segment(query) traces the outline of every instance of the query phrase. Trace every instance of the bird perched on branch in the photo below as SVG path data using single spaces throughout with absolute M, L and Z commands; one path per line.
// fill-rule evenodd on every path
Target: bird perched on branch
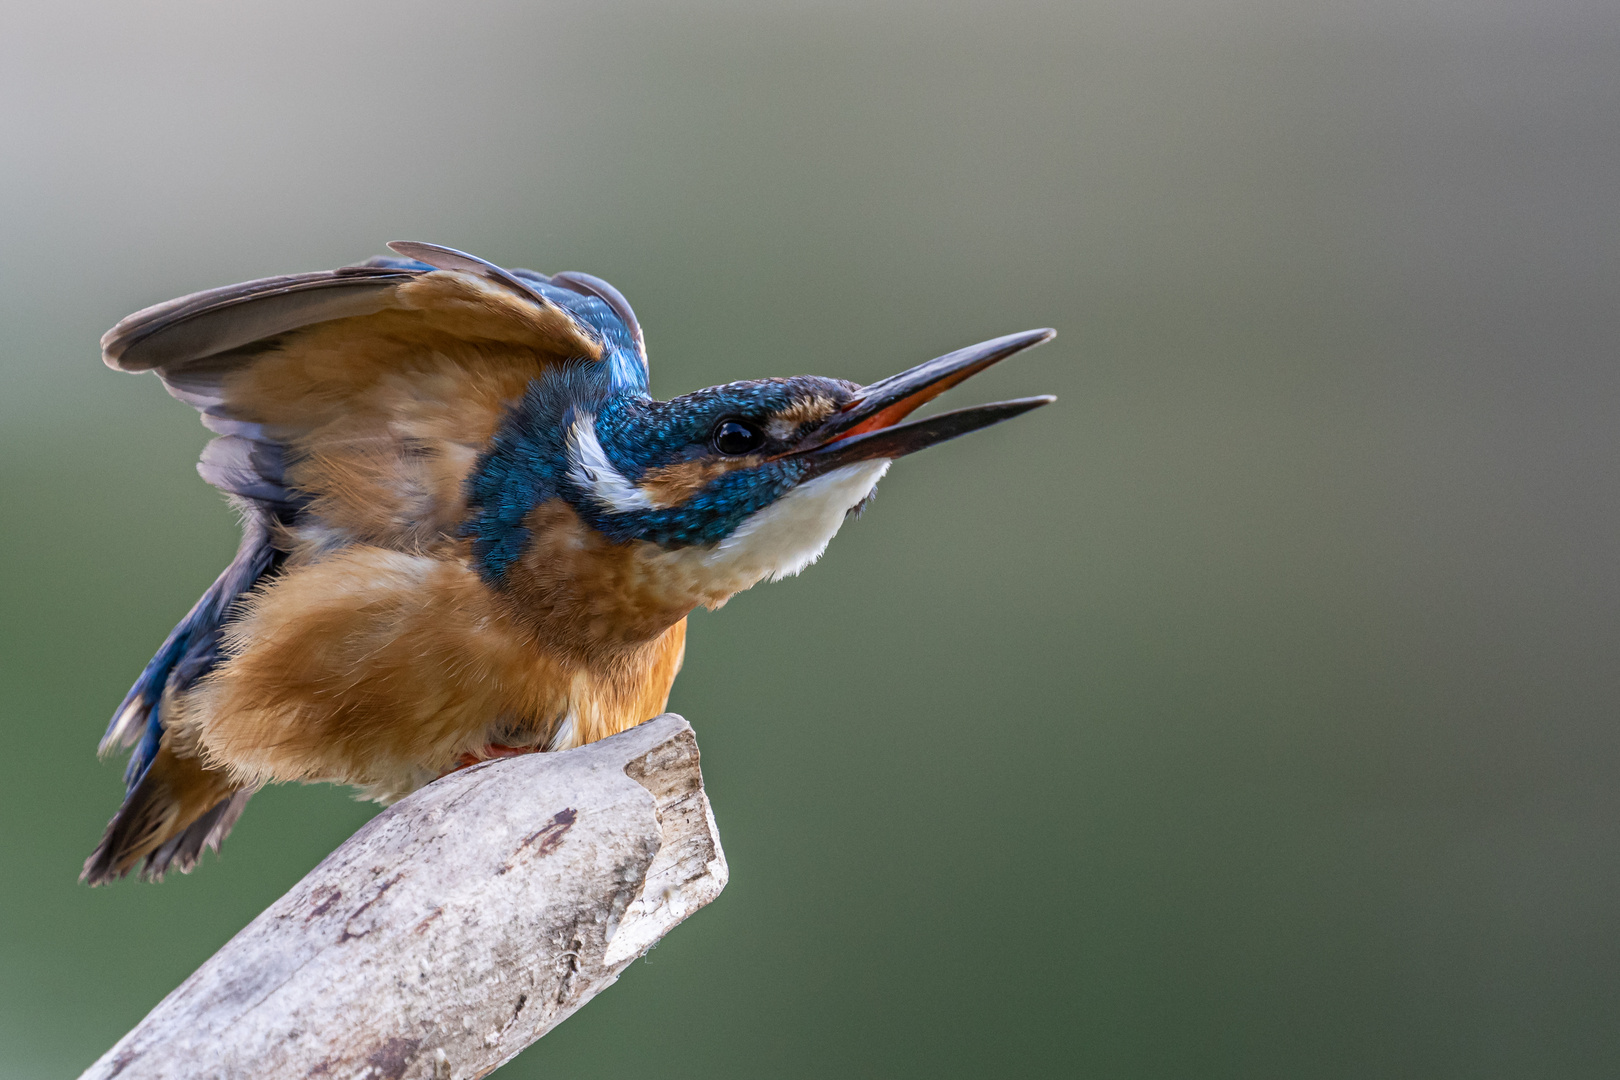
M 88 882 L 190 869 L 205 848 L 217 849 L 254 790 L 268 781 L 330 781 L 352 785 L 388 803 L 455 768 L 498 755 L 575 747 L 619 732 L 661 712 L 683 657 L 686 615 L 699 604 L 713 609 L 758 581 L 794 575 L 815 559 L 896 458 L 1051 402 L 1037 396 L 899 422 L 943 391 L 1011 354 L 1051 338 L 1050 329 L 1016 334 L 957 351 L 868 386 L 813 376 L 734 382 L 659 402 L 649 397 L 646 345 L 631 307 L 612 285 L 586 274 L 509 270 L 434 244 L 391 243 L 397 255 L 331 271 L 273 278 L 197 293 L 132 314 L 103 337 L 104 362 L 119 371 L 153 371 L 216 432 L 197 469 L 235 500 L 244 520 L 238 555 L 165 641 L 116 712 L 101 750 L 133 745 L 125 799 L 83 872 Z

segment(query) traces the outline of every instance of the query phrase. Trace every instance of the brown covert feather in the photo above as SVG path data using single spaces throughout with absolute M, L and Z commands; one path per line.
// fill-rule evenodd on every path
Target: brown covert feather
M 458 272 L 434 271 L 397 287 L 392 308 L 375 314 L 327 321 L 284 336 L 270 349 L 225 376 L 223 396 L 232 416 L 263 425 L 286 443 L 290 484 L 313 497 L 310 535 L 288 539 L 296 557 L 306 560 L 336 541 L 354 541 L 419 551 L 445 538 L 465 512 L 463 486 L 468 473 L 509 407 L 544 370 L 571 359 L 600 357 L 601 347 L 556 306 L 543 306 L 484 279 Z
M 226 397 L 233 414 L 292 434 L 315 429 L 350 412 L 377 413 L 377 402 L 367 392 L 387 378 L 412 378 L 456 364 L 465 367 L 469 391 L 482 400 L 508 398 L 547 367 L 572 358 L 598 358 L 601 346 L 583 334 L 559 309 L 520 305 L 515 297 L 465 275 L 436 272 L 399 287 L 399 295 L 423 302 L 436 299 L 450 302 L 447 308 L 391 309 L 376 314 L 328 321 L 285 336 L 274 349 L 230 373 L 226 381 Z

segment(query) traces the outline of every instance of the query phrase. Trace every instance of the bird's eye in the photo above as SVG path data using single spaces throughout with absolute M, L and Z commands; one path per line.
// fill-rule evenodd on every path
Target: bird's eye
M 764 435 L 758 428 L 749 423 L 734 418 L 722 420 L 716 427 L 711 441 L 718 452 L 727 456 L 737 456 L 749 453 L 759 448 L 764 443 Z

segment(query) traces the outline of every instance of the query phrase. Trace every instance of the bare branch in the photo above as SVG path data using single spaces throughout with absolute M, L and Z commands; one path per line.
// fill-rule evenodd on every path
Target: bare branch
M 222 948 L 83 1075 L 87 1078 L 298 1077 L 434 1080 L 483 1076 L 512 1057 L 602 990 L 674 925 L 719 895 L 728 872 L 702 782 L 695 736 L 682 717 L 666 714 L 625 733 L 576 750 L 491 761 L 448 776 L 377 816 Z

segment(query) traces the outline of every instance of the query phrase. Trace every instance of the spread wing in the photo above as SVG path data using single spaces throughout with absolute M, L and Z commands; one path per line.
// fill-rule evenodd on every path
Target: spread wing
M 339 270 L 271 278 L 197 293 L 132 314 L 103 336 L 103 360 L 118 371 L 155 371 L 171 394 L 199 409 L 204 424 L 220 435 L 207 445 L 197 468 L 207 481 L 246 503 L 246 533 L 237 560 L 171 635 L 118 710 L 102 748 L 141 742 L 127 776 L 132 788 L 157 750 L 165 692 L 183 691 L 215 665 L 221 626 L 238 597 L 280 566 L 356 542 L 418 552 L 453 542 L 465 511 L 466 478 L 503 418 L 534 378 L 560 363 L 609 359 L 623 377 L 646 387 L 646 351 L 634 314 L 617 290 L 590 275 L 506 270 L 464 253 L 427 244 L 390 244 L 403 258 L 381 258 Z
M 203 452 L 198 471 L 215 487 L 298 517 L 305 533 L 319 525 L 325 544 L 355 541 L 420 550 L 459 522 L 465 511 L 462 488 L 467 472 L 511 403 L 548 367 L 571 360 L 598 360 L 614 331 L 629 332 L 646 367 L 633 315 L 611 286 L 583 276 L 510 272 L 459 252 L 416 243 L 395 248 L 414 259 L 382 259 L 334 271 L 273 278 L 197 293 L 131 315 L 107 333 L 102 344 L 107 365 L 123 371 L 156 371 L 172 394 L 201 410 L 204 424 L 221 434 Z

